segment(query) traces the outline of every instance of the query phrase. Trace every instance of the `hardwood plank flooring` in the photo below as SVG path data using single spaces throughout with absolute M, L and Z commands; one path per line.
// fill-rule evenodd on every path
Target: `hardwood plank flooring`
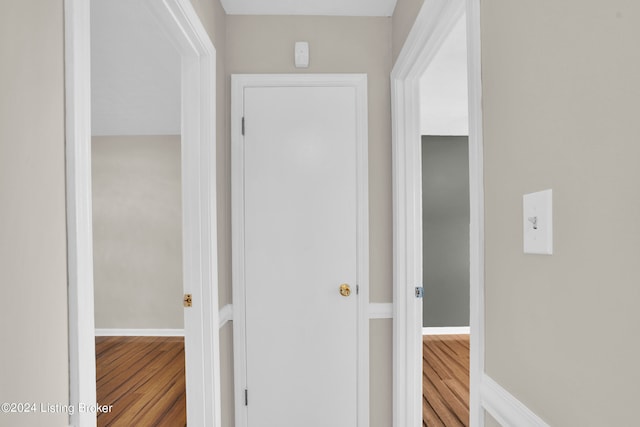
M 423 337 L 423 426 L 430 427 L 469 427 L 469 335 L 432 335 Z
M 169 427 L 186 426 L 186 402 L 185 377 L 184 339 L 180 337 L 96 337 L 96 358 L 97 400 L 100 405 L 113 405 L 111 412 L 98 413 L 98 427 L 137 426 L 164 426 Z

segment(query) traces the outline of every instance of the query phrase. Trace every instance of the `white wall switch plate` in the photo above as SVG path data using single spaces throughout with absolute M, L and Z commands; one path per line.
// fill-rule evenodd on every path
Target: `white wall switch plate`
M 553 254 L 553 235 L 552 212 L 552 189 L 542 191 L 523 195 L 523 231 L 524 253 L 533 254 Z
M 309 46 L 308 42 L 296 42 L 294 48 L 295 64 L 296 68 L 308 68 L 309 64 Z

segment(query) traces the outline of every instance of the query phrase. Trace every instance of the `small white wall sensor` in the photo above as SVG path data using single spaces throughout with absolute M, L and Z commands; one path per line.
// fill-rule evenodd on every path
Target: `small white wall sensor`
M 295 68 L 308 68 L 309 64 L 309 46 L 308 42 L 296 42 L 294 50 L 295 62 Z
M 535 254 L 553 254 L 553 248 L 552 206 L 552 190 L 551 189 L 533 193 L 523 195 L 523 229 L 524 253 Z

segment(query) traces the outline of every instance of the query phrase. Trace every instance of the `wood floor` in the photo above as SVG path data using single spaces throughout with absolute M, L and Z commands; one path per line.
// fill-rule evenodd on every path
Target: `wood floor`
M 97 398 L 100 405 L 113 405 L 112 410 L 98 415 L 98 427 L 114 426 L 164 426 L 169 427 L 186 426 L 186 406 L 183 338 L 169 337 L 96 337 Z M 460 427 L 469 425 L 469 335 L 443 335 L 439 336 L 424 336 L 423 341 L 423 425 L 429 427 Z
M 186 426 L 186 407 L 184 341 L 182 337 L 96 337 L 97 400 L 100 405 L 113 405 L 111 411 L 98 414 L 98 427 L 115 426 L 164 426 L 169 427 Z
M 434 335 L 423 337 L 423 426 L 432 427 L 460 427 L 469 425 L 469 335 Z

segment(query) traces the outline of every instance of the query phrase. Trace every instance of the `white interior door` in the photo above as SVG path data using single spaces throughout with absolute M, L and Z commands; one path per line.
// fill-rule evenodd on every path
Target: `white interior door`
M 244 234 L 244 267 L 247 413 L 247 425 L 251 427 L 353 427 L 358 425 L 358 283 L 357 156 L 356 91 L 354 87 L 249 87 L 244 89 L 244 214 L 242 227 Z M 340 284 L 347 284 L 352 292 L 349 296 L 340 295 Z

